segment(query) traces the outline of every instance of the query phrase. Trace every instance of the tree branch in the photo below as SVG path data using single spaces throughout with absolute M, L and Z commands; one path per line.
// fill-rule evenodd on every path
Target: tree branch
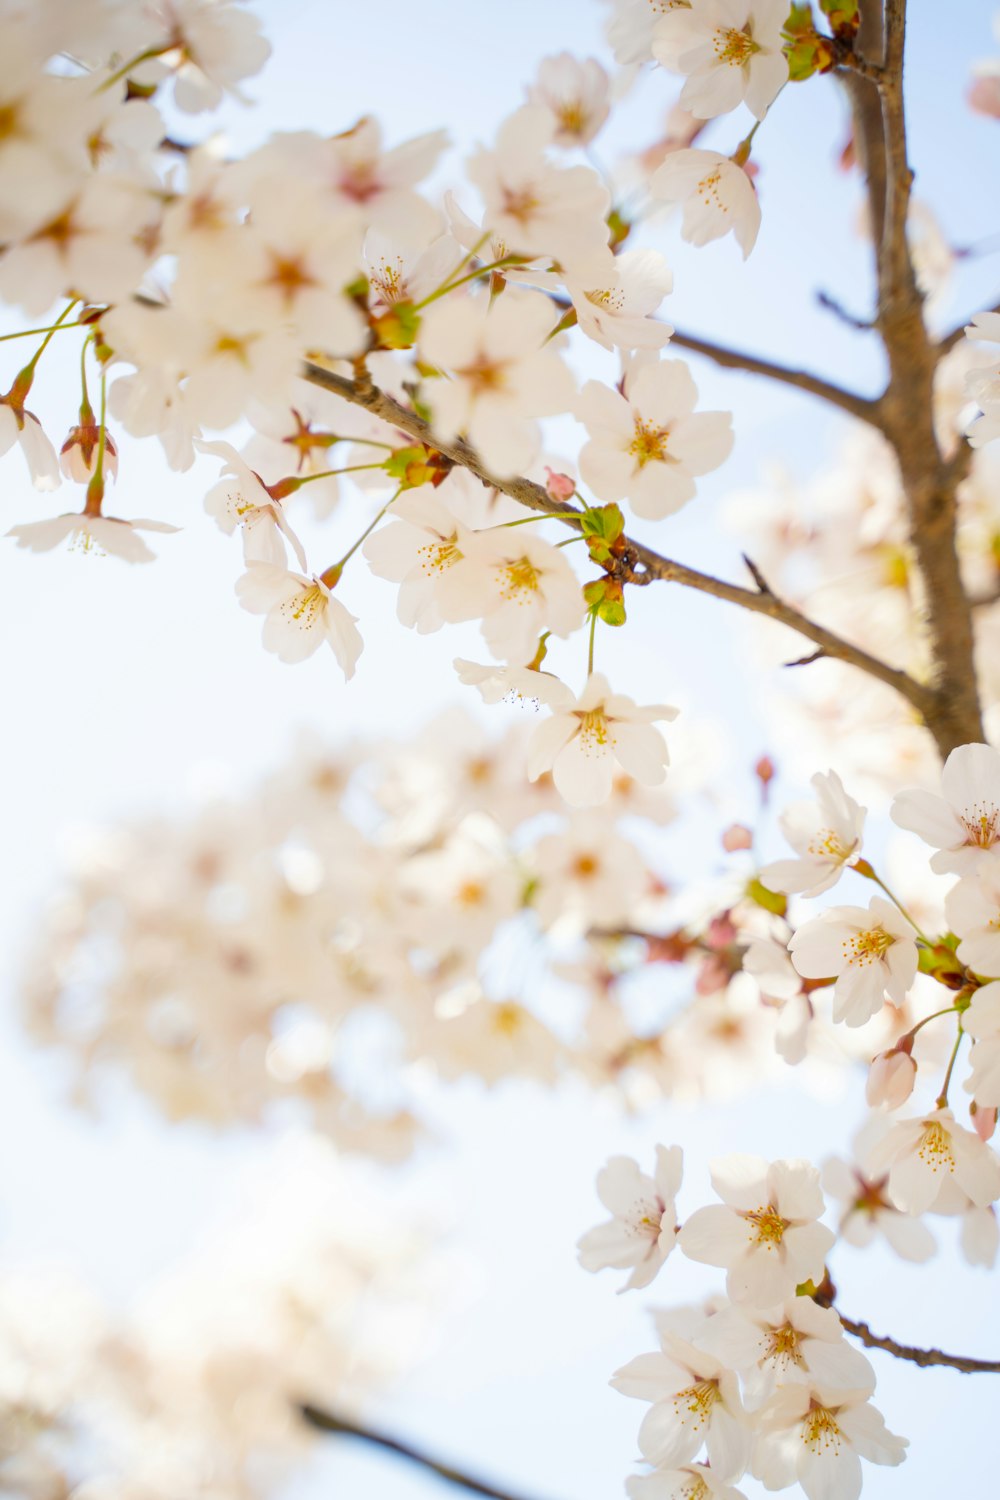
M 966 327 L 970 325 L 972 314 L 939 340 L 934 351 L 937 359 L 939 360 L 954 347 L 964 339 Z M 1000 302 L 987 310 L 995 314 L 1000 314 Z
M 709 359 L 721 367 L 759 375 L 814 395 L 846 411 L 855 417 L 881 429 L 882 425 L 880 400 L 858 395 L 807 371 L 796 369 L 675 330 L 670 341 L 670 345 L 684 348 Z
M 520 1500 L 512 1492 L 498 1488 L 456 1469 L 397 1439 L 377 1432 L 345 1418 L 306 1403 L 299 1406 L 299 1413 L 306 1422 L 320 1431 L 351 1437 L 398 1456 L 425 1470 L 444 1481 L 491 1500 Z
M 879 1349 L 922 1367 L 941 1366 L 952 1368 L 964 1373 L 1000 1373 L 1000 1360 L 987 1360 L 949 1354 L 937 1349 L 923 1349 L 899 1343 L 890 1337 L 874 1334 L 866 1323 L 848 1318 L 838 1311 L 838 1316 L 845 1330 L 867 1347 Z
M 752 562 L 745 560 L 757 587 L 750 589 L 721 580 L 666 557 L 641 544 L 628 539 L 623 582 L 646 584 L 656 581 L 676 583 L 745 608 L 791 628 L 813 642 L 827 656 L 854 666 L 899 692 L 926 721 L 936 711 L 938 700 L 933 690 L 814 621 L 776 595 Z M 501 478 L 491 474 L 475 451 L 461 437 L 448 442 L 437 438 L 428 422 L 376 387 L 359 367 L 359 377 L 356 381 L 311 362 L 303 366 L 303 378 L 369 411 L 474 473 L 483 483 L 506 494 L 528 508 L 578 528 L 580 513 L 571 504 L 553 500 L 542 486 L 524 477 Z

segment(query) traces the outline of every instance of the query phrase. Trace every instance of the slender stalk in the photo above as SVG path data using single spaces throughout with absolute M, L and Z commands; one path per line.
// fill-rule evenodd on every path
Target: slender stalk
M 588 678 L 593 674 L 594 666 L 594 655 L 597 614 L 596 608 L 592 608 L 590 612 L 590 626 L 588 652 Z
M 948 1105 L 948 1094 L 955 1065 L 964 1035 L 961 1019 L 959 1019 L 956 1038 L 949 1060 L 941 1091 L 936 1101 L 936 1108 L 943 1109 Z
M 952 1368 L 963 1373 L 1000 1373 L 1000 1360 L 990 1360 L 951 1354 L 937 1349 L 925 1349 L 903 1344 L 892 1338 L 873 1333 L 867 1323 L 848 1318 L 837 1309 L 839 1319 L 845 1330 L 867 1347 L 881 1349 L 897 1358 L 911 1362 L 921 1367 L 940 1366 Z
M 495 261 L 481 266 L 456 280 L 452 280 L 444 284 L 415 305 L 415 310 L 419 311 L 448 293 L 469 282 L 496 270 L 524 263 L 525 258 L 521 256 L 507 255 Z
M 371 522 L 335 566 L 338 575 L 349 560 L 377 526 L 403 491 L 401 486 L 378 512 Z

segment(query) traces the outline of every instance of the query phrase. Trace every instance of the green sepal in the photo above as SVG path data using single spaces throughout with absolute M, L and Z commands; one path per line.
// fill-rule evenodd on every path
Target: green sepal
M 779 916 L 786 916 L 788 903 L 786 894 L 770 891 L 757 876 L 747 882 L 744 893 L 747 898 L 770 913 Z

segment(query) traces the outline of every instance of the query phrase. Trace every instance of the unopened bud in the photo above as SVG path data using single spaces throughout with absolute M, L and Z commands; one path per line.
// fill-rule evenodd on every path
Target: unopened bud
M 95 473 L 100 443 L 100 429 L 97 423 L 76 425 L 71 429 L 60 451 L 60 466 L 66 477 L 80 483 L 87 483 Z M 118 452 L 115 442 L 109 433 L 105 432 L 103 469 L 105 474 L 114 479 L 118 473 Z
M 550 467 L 546 466 L 547 479 L 545 487 L 547 493 L 551 499 L 563 502 L 570 500 L 576 491 L 575 481 L 565 473 L 553 471 Z
M 906 1048 L 879 1053 L 871 1062 L 866 1089 L 866 1100 L 873 1109 L 883 1105 L 891 1110 L 898 1108 L 909 1098 L 915 1083 L 917 1067 Z
M 753 843 L 753 833 L 745 825 L 734 823 L 723 832 L 722 839 L 722 846 L 728 852 L 750 849 Z
M 994 1134 L 997 1125 L 998 1111 L 996 1107 L 985 1108 L 977 1105 L 974 1100 L 970 1106 L 970 1114 L 975 1132 L 984 1143 L 988 1142 Z

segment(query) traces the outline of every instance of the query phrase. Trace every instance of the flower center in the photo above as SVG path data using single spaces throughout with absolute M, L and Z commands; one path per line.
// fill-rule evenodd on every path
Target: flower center
M 525 603 L 523 596 L 530 596 L 539 593 L 540 570 L 525 556 L 505 563 L 500 571 L 503 597 L 508 600 L 515 600 Z
M 493 1029 L 503 1035 L 512 1036 L 522 1027 L 522 1013 L 520 1007 L 510 1002 L 505 1002 L 496 1006 L 493 1016 Z
M 714 170 L 698 181 L 696 191 L 705 207 L 723 213 L 729 213 L 728 205 L 723 202 L 719 189 L 722 177 L 721 166 L 717 166 Z
M 418 549 L 418 556 L 422 570 L 426 574 L 441 573 L 461 561 L 464 556 L 452 538 L 429 544 Z
M 586 109 L 580 99 L 562 101 L 557 107 L 555 112 L 561 128 L 564 133 L 571 135 L 581 135 L 585 128 L 587 121 Z
M 624 293 L 619 289 L 596 289 L 584 292 L 586 300 L 596 307 L 606 309 L 613 314 L 620 313 L 624 306 Z
M 389 264 L 383 257 L 380 261 L 378 267 L 370 269 L 370 280 L 377 290 L 385 303 L 392 304 L 401 299 L 404 279 L 402 258 L 397 256 L 395 264 Z
M 805 1446 L 812 1449 L 815 1454 L 838 1455 L 844 1441 L 842 1433 L 831 1411 L 820 1405 L 814 1405 L 803 1422 L 802 1439 Z
M 462 369 L 460 373 L 469 383 L 474 393 L 479 394 L 502 389 L 505 384 L 504 366 L 491 361 L 483 355 L 476 362 Z
M 989 849 L 997 842 L 1000 825 L 1000 810 L 996 806 L 979 802 L 963 810 L 960 820 L 967 832 L 966 844 Z
M 748 62 L 749 58 L 760 49 L 748 31 L 734 28 L 717 27 L 714 32 L 712 42 L 718 62 L 725 65 L 741 67 Z
M 744 1212 L 741 1216 L 754 1226 L 755 1232 L 754 1244 L 765 1246 L 769 1249 L 781 1243 L 784 1231 L 788 1224 L 780 1215 L 774 1205 L 770 1203 L 753 1211 Z
M 667 462 L 675 461 L 667 454 L 666 447 L 670 432 L 669 427 L 661 427 L 636 415 L 634 426 L 634 435 L 627 451 L 636 458 L 640 469 L 650 461 Z
M 592 753 L 607 744 L 609 739 L 608 722 L 602 708 L 597 708 L 578 715 L 580 722 L 579 736 L 583 750 L 587 753 Z
M 791 1365 L 804 1366 L 804 1361 L 799 1346 L 799 1333 L 791 1324 L 787 1324 L 772 1330 L 769 1339 L 769 1346 L 764 1358 L 769 1361 L 786 1366 Z
M 844 861 L 856 846 L 856 841 L 849 846 L 845 845 L 836 833 L 829 829 L 820 829 L 808 845 L 807 851 L 810 855 L 830 858 L 840 861 Z
M 955 1168 L 955 1162 L 950 1135 L 939 1122 L 935 1121 L 927 1126 L 921 1138 L 917 1151 L 917 1155 L 921 1162 L 934 1174 L 944 1170 L 953 1175 Z
M 881 926 L 860 932 L 845 940 L 842 950 L 847 963 L 863 968 L 874 962 L 880 961 L 885 953 L 896 940 L 881 927 Z
M 539 200 L 528 188 L 514 189 L 504 187 L 502 191 L 503 205 L 503 211 L 522 224 L 529 220 L 537 211 L 539 207 Z
M 279 612 L 285 622 L 303 629 L 311 629 L 316 623 L 318 618 L 322 616 L 325 606 L 325 596 L 317 583 L 300 591 L 295 595 L 281 604 Z
M 673 1406 L 682 1425 L 691 1427 L 695 1433 L 711 1421 L 712 1408 L 719 1397 L 718 1384 L 714 1381 L 701 1381 L 675 1394 L 673 1398 Z M 690 1423 L 686 1420 L 685 1413 L 693 1419 Z

